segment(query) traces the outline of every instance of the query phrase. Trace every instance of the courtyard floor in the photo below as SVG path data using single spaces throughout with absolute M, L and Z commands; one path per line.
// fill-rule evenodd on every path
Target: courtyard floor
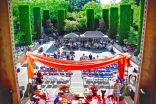
M 100 58 L 104 58 L 105 56 L 109 56 L 107 57 L 120 53 L 117 49 L 114 48 L 114 52 L 115 51 L 113 54 L 108 51 L 107 49 L 101 50 L 93 50 L 81 48 L 82 49 L 76 50 L 75 51 L 75 60 L 79 60 L 82 55 L 85 54 L 87 57 L 91 53 L 93 57 L 96 57 L 98 54 Z M 71 92 L 78 93 L 83 93 L 85 90 L 86 89 L 83 84 L 83 80 L 81 76 L 81 71 L 73 71 L 73 74 L 71 78 L 71 83 L 70 88 Z M 19 74 L 18 72 L 19 86 L 25 86 L 25 90 L 28 82 L 27 69 L 26 65 L 22 65 L 24 66 L 20 67 L 21 69 Z M 57 46 L 56 48 L 53 41 L 50 42 L 42 45 L 40 46 L 46 47 L 44 51 L 44 52 L 48 53 L 52 53 L 58 50 Z M 47 89 L 45 90 L 50 94 L 57 94 L 58 90 L 58 87 L 54 88 L 49 86 L 48 87 L 46 83 L 44 83 L 42 84 L 46 86 L 43 87 L 43 89 Z M 125 100 L 128 104 L 133 104 L 133 102 L 129 96 L 127 96 L 126 95 Z M 22 100 L 22 104 L 30 104 L 29 98 L 23 98 Z M 132 62 L 131 61 L 132 66 L 127 69 L 130 71 L 131 71 L 135 68 L 139 67 L 138 66 Z M 107 89 L 106 95 L 112 93 L 112 89 Z M 61 51 L 62 49 L 68 51 L 70 51 L 67 48 L 63 47 L 59 48 Z M 40 104 L 44 104 L 44 101 L 41 100 Z M 35 50 L 34 53 L 37 53 L 37 50 Z M 41 52 L 40 54 L 42 54 Z

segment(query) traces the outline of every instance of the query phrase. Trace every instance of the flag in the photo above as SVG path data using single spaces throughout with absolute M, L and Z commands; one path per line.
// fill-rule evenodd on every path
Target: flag
M 28 67 L 27 68 L 28 72 L 28 76 L 29 78 L 33 78 L 34 74 L 34 61 L 29 55 L 28 57 Z

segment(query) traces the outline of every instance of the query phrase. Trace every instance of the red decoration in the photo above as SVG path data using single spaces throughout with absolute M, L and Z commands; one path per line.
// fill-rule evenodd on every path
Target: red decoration
M 61 85 L 63 86 L 60 86 L 59 90 L 64 92 L 70 87 L 66 85 Z
M 92 91 L 92 93 L 96 93 L 98 91 L 98 87 L 94 85 L 92 86 L 88 89 Z
M 125 69 L 125 65 L 130 65 L 131 55 L 127 53 L 119 54 L 102 59 L 96 60 L 80 61 L 75 61 L 63 60 L 59 59 L 51 58 L 36 54 L 29 52 L 27 52 L 26 55 L 28 58 L 28 74 L 29 78 L 32 78 L 34 74 L 34 68 L 33 70 L 34 63 L 34 59 L 37 62 L 39 62 L 47 66 L 59 69 L 70 70 L 80 70 L 89 69 L 93 69 L 101 67 L 105 66 L 103 65 L 107 66 L 111 64 L 118 63 L 119 75 L 120 79 L 123 79 L 124 78 L 124 74 L 123 74 Z M 21 65 L 24 61 L 24 58 L 21 62 Z

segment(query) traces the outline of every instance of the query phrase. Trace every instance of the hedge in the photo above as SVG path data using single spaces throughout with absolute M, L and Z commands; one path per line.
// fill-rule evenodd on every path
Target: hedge
M 128 37 L 128 35 L 130 30 L 131 18 L 131 5 L 129 4 L 121 4 L 120 7 L 120 18 L 119 22 L 120 20 L 119 27 L 119 34 L 118 41 L 119 39 L 119 44 L 124 45 L 124 39 L 127 39 Z
M 59 35 L 63 35 L 65 22 L 64 23 L 65 17 L 65 10 L 63 9 L 59 9 L 61 10 L 57 10 L 57 16 L 59 17 L 57 17 L 58 31 Z
M 34 30 L 36 33 L 36 34 L 35 38 L 40 39 L 41 37 L 41 20 L 40 7 L 35 7 L 33 8 L 34 22 Z
M 67 10 L 65 10 L 65 19 L 67 19 Z
M 133 26 L 133 21 L 134 9 L 131 9 L 131 26 Z
M 94 30 L 94 9 L 90 8 L 86 10 L 87 22 L 87 30 L 92 31 Z
M 19 5 L 19 17 L 20 27 L 20 31 L 24 32 L 24 36 L 23 37 L 25 41 L 25 44 L 30 45 L 32 42 L 32 35 L 31 31 L 30 18 L 30 6 L 28 5 Z
M 44 31 L 46 28 L 46 21 L 50 19 L 49 10 L 43 10 L 43 21 Z
M 109 24 L 110 22 L 109 29 L 110 29 L 109 38 L 116 39 L 116 37 L 118 29 L 118 16 L 119 18 L 118 13 L 118 7 L 110 7 L 110 13 Z
M 142 31 L 143 20 L 144 10 L 144 4 L 145 0 L 141 0 L 140 3 L 141 8 L 140 10 L 140 14 L 139 18 L 140 16 L 139 25 L 138 33 L 137 46 L 137 53 L 140 53 L 140 47 L 141 43 Z
M 106 28 L 107 29 L 109 29 L 109 10 L 107 9 L 103 9 L 102 13 L 102 17 L 104 21 Z

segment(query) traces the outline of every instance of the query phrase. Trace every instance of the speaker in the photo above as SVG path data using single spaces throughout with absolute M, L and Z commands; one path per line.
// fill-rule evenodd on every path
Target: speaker
M 12 104 L 13 103 L 12 94 L 12 90 L 10 89 L 8 89 L 4 91 L 3 94 L 4 104 Z
M 21 89 L 20 91 L 20 99 L 22 99 L 23 95 L 23 91 Z
M 150 103 L 150 99 L 151 95 L 150 92 L 144 89 L 140 89 L 140 104 L 149 104 Z
M 20 92 L 20 99 L 22 99 L 23 95 L 23 90 L 25 90 L 25 87 L 24 86 L 20 86 L 19 88 Z

